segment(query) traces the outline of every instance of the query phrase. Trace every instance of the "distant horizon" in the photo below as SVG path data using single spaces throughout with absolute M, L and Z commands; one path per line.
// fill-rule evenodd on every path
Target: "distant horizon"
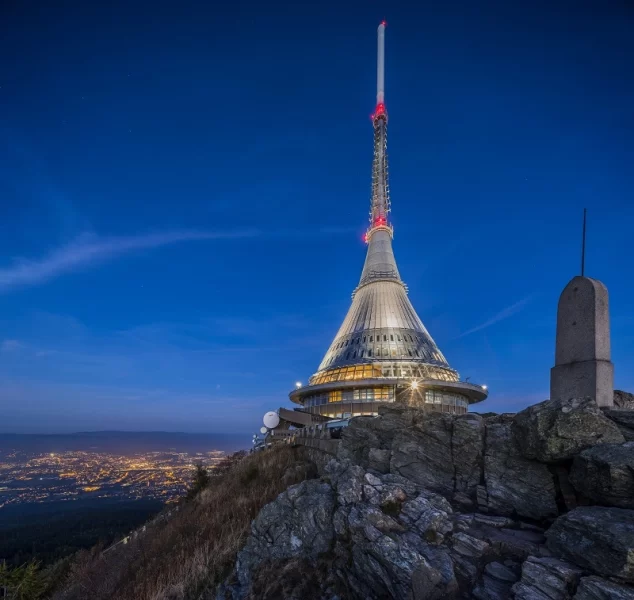
M 58 432 L 27 432 L 5 431 L 0 431 L 0 435 L 82 435 L 91 434 L 114 433 L 141 433 L 172 434 L 195 435 L 217 435 L 221 436 L 244 435 L 244 432 L 233 433 L 210 431 L 178 431 L 156 430 L 136 430 L 114 429 L 107 429 L 105 430 L 78 431 Z

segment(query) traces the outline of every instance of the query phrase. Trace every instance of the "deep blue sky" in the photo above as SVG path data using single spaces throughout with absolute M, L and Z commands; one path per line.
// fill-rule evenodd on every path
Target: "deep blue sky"
M 0 11 L 0 430 L 48 432 L 107 429 L 253 432 L 265 411 L 286 403 L 288 390 L 314 372 L 345 314 L 364 259 L 363 233 L 369 204 L 375 74 L 375 31 L 380 18 L 388 19 L 386 96 L 390 119 L 389 145 L 396 257 L 416 309 L 449 361 L 465 377 L 490 385 L 491 396 L 481 410 L 513 411 L 546 398 L 553 359 L 556 304 L 561 289 L 578 270 L 582 207 L 589 209 L 587 274 L 605 281 L 610 292 L 616 387 L 634 390 L 633 230 L 634 206 L 634 10 L 624 2 L 406 2 L 233 3 L 132 1 L 62 2 L 3 0 Z

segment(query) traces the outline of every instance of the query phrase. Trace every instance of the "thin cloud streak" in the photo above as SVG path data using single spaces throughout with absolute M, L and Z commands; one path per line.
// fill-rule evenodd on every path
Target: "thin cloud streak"
M 64 274 L 89 267 L 138 250 L 151 249 L 182 242 L 257 237 L 261 232 L 254 230 L 228 232 L 184 231 L 179 231 L 124 237 L 101 238 L 93 235 L 83 235 L 70 244 L 54 250 L 40 260 L 18 260 L 8 267 L 0 268 L 0 294 L 21 287 L 41 284 Z
M 103 263 L 134 251 L 151 249 L 184 242 L 266 237 L 287 237 L 341 233 L 346 232 L 345 227 L 338 230 L 319 229 L 311 232 L 291 231 L 264 232 L 256 229 L 250 229 L 220 232 L 188 230 L 148 234 L 133 236 L 104 238 L 89 234 L 84 234 L 68 245 L 55 249 L 46 256 L 37 260 L 18 259 L 11 265 L 0 269 L 0 294 L 22 287 L 42 284 L 65 274 Z
M 459 339 L 466 336 L 488 328 L 491 326 L 509 318 L 522 311 L 525 307 L 533 298 L 535 294 L 532 294 L 527 297 L 505 308 L 483 323 L 461 334 L 455 339 Z

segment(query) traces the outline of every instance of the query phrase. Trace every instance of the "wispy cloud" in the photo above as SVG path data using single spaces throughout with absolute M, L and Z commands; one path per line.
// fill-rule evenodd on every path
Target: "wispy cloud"
M 247 229 L 219 232 L 199 230 L 187 230 L 119 237 L 103 237 L 85 233 L 69 244 L 53 250 L 47 255 L 39 259 L 32 260 L 21 258 L 6 267 L 0 267 L 0 295 L 21 287 L 38 285 L 63 275 L 105 262 L 136 251 L 151 249 L 184 242 L 264 237 L 269 238 L 288 238 L 349 233 L 353 228 L 317 228 L 309 231 L 291 230 L 263 231 L 255 229 Z
M 92 265 L 108 261 L 125 254 L 140 250 L 156 248 L 181 242 L 255 237 L 261 234 L 255 229 L 225 232 L 191 231 L 178 231 L 123 237 L 102 238 L 92 235 L 83 235 L 70 244 L 54 250 L 41 259 L 33 260 L 20 259 L 8 266 L 0 269 L 0 293 L 7 292 L 20 287 L 40 284 L 70 272 L 86 268 Z
M 23 347 L 23 345 L 20 341 L 13 339 L 4 339 L 0 344 L 0 353 L 5 353 L 17 351 Z
M 456 339 L 461 338 L 479 331 L 486 329 L 495 324 L 507 319 L 523 310 L 528 303 L 533 299 L 534 294 L 532 294 L 527 297 L 505 308 L 486 321 L 460 334 Z

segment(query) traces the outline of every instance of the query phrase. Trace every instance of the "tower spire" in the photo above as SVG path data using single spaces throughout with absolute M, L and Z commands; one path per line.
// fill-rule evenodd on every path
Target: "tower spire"
M 374 134 L 374 148 L 372 170 L 372 182 L 370 216 L 370 223 L 364 239 L 369 245 L 364 267 L 360 281 L 360 285 L 376 279 L 389 279 L 401 281 L 393 254 L 391 242 L 393 235 L 393 229 L 389 219 L 391 208 L 389 194 L 387 146 L 387 124 L 388 118 L 385 102 L 385 30 L 386 24 L 383 20 L 378 27 L 377 36 L 377 102 L 372 119 Z
M 386 24 L 383 20 L 377 29 L 377 102 L 372 119 L 374 142 L 370 223 L 366 235 L 368 247 L 362 273 L 347 314 L 316 372 L 309 380 L 308 385 L 298 387 L 290 393 L 291 400 L 301 405 L 301 412 L 329 418 L 376 414 L 380 405 L 398 400 L 430 410 L 454 413 L 465 413 L 469 404 L 487 398 L 486 387 L 459 381 L 459 374 L 452 369 L 418 316 L 407 294 L 407 289 L 400 277 L 392 249 L 392 227 L 389 220 L 390 210 L 387 151 L 387 111 L 385 105 L 385 59 L 384 45 Z

